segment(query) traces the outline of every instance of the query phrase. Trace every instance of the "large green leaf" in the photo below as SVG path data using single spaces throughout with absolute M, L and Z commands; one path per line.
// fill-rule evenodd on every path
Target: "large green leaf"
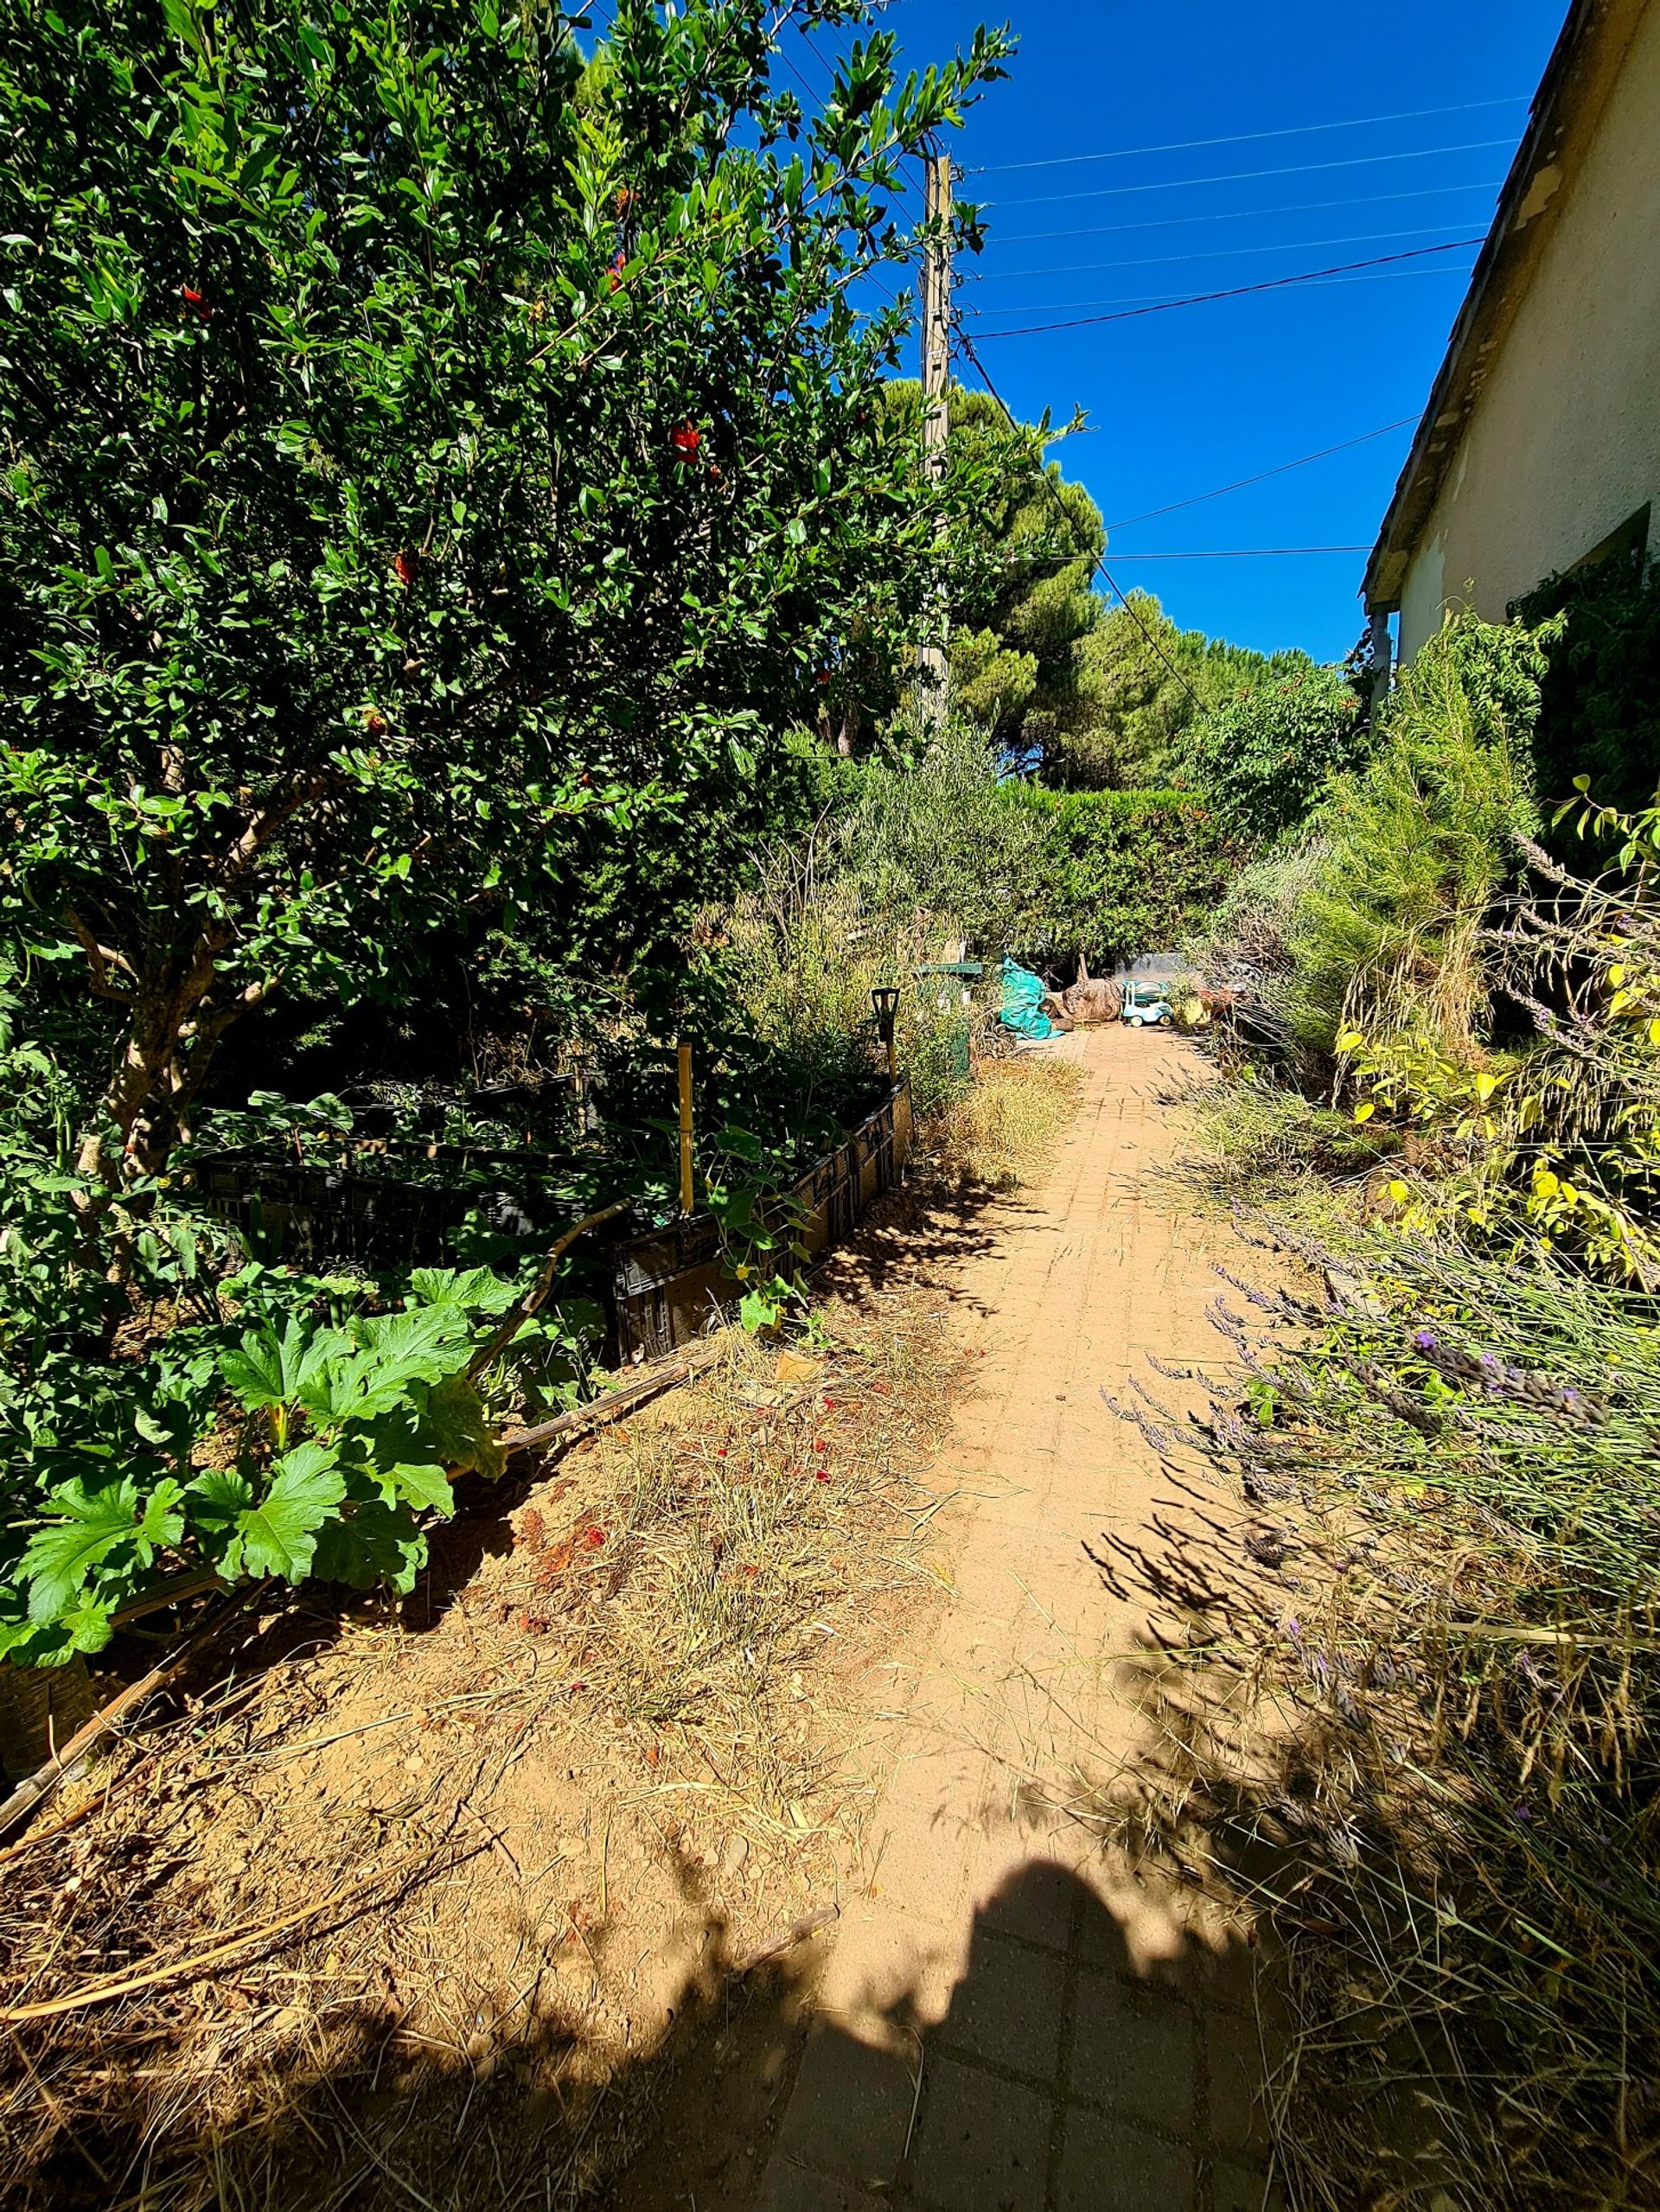
M 334 1453 L 326 1446 L 310 1442 L 294 1448 L 276 1462 L 271 1482 L 258 1503 L 246 1508 L 238 1518 L 236 1539 L 227 1555 L 227 1570 L 255 1578 L 273 1577 L 298 1584 L 310 1572 L 318 1535 L 346 1495 L 346 1483 Z
M 235 1547 L 239 1560 L 239 1533 L 242 1518 L 253 1503 L 257 1494 L 254 1479 L 239 1467 L 205 1469 L 188 1487 L 191 1528 L 209 1559 L 224 1562 Z
M 343 1583 L 354 1588 L 388 1587 L 402 1596 L 409 1593 L 426 1558 L 426 1542 L 407 1508 L 370 1500 L 356 1506 L 349 1520 L 335 1521 L 319 1533 L 312 1571 L 319 1580 Z
M 483 1265 L 466 1271 L 418 1269 L 409 1278 L 412 1297 L 425 1304 L 457 1307 L 465 1311 L 494 1316 L 506 1312 L 519 1295 L 516 1286 Z
M 185 1526 L 178 1503 L 183 1495 L 180 1484 L 168 1477 L 142 1499 L 132 1478 L 123 1476 L 93 1486 L 80 1476 L 52 1491 L 47 1505 L 63 1519 L 35 1533 L 24 1552 L 19 1571 L 29 1584 L 29 1618 L 39 1624 L 58 1620 L 102 1566 L 118 1558 L 141 1567 L 150 1566 L 156 1550 L 177 1541 Z
M 463 1374 L 456 1374 L 427 1390 L 420 1422 L 420 1437 L 433 1455 L 451 1468 L 477 1472 L 491 1480 L 500 1479 L 507 1461 L 477 1391 Z
M 246 1333 L 239 1346 L 224 1353 L 220 1365 L 225 1386 L 251 1411 L 304 1404 L 308 1389 L 315 1389 L 335 1362 L 352 1354 L 352 1340 L 342 1330 L 316 1328 L 306 1317 L 290 1314 L 280 1335 L 270 1323 Z

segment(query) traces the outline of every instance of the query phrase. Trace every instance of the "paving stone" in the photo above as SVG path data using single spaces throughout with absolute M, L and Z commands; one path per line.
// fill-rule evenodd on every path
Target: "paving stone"
M 867 2188 L 890 2185 L 903 2158 L 915 2100 L 915 2070 L 898 2055 L 870 2048 L 831 2027 L 820 2025 L 810 2036 L 780 2134 L 779 2149 L 788 2157 L 848 2183 Z
M 1285 2212 L 1285 2200 L 1277 2183 L 1259 2168 L 1248 2166 L 1229 2160 L 1217 2165 L 1212 2179 L 1212 2196 L 1215 2212 Z
M 1196 2212 L 1196 2163 L 1190 2151 L 1166 2143 L 1116 2119 L 1074 2109 L 1067 2111 L 1055 2212 Z
M 884 2199 L 868 2194 L 845 2183 L 797 2167 L 781 2157 L 775 2157 L 766 2171 L 752 2212 L 880 2212 Z
M 1079 1898 L 1080 1884 L 1070 1870 L 1050 1860 L 1025 1864 L 1004 1877 L 993 1892 L 980 1904 L 980 1925 L 992 1932 L 1018 1938 L 1063 1954 L 1069 1947 L 1074 1912 Z
M 1046 2164 L 1055 2106 L 1039 2093 L 954 2061 L 929 2055 L 922 2124 L 910 2170 L 910 2190 L 917 2202 L 944 2212 L 1044 2212 Z
M 1059 2063 L 1066 1967 L 1063 1959 L 980 1928 L 973 1941 L 967 1979 L 956 1991 L 938 2037 L 954 2049 L 1053 2086 Z
M 1069 2074 L 1069 2093 L 1191 2139 L 1196 2118 L 1194 2028 L 1191 2016 L 1178 2000 L 1156 1991 L 1133 1990 L 1107 1974 L 1084 1973 L 1077 1988 Z

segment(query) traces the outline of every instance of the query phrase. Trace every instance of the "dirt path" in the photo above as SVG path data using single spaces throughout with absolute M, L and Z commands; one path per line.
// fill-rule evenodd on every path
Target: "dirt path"
M 1154 1355 L 1213 1365 L 1227 1348 L 1205 1318 L 1228 1233 L 1191 1215 L 1177 1182 L 1159 1177 L 1179 1142 L 1161 1097 L 1191 1068 L 1180 1042 L 1116 1029 L 1081 1033 L 1060 1046 L 1088 1074 L 1080 1113 L 1052 1176 L 992 1254 L 967 1265 L 955 1292 L 983 1361 L 983 1381 L 943 1454 L 939 1485 L 975 1499 L 951 1605 L 906 1715 L 898 1756 L 815 2001 L 814 2030 L 760 2181 L 758 2212 L 863 2212 L 894 2203 L 982 2212 L 1237 2212 L 1274 2202 L 1254 2101 L 1261 2067 L 1248 1952 L 1173 1894 L 1160 1894 L 1105 1853 L 1082 1811 L 1146 1734 L 1123 1661 L 1154 1644 L 1141 1563 L 1191 1526 L 1197 1544 L 1210 1535 L 1204 1508 L 1177 1495 L 1140 1435 L 1103 1404 Z

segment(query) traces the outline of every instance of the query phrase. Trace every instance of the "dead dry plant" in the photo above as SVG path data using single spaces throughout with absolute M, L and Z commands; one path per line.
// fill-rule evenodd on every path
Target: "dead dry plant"
M 1076 1062 L 1023 1053 L 982 1060 L 975 1083 L 958 1100 L 944 1107 L 926 1132 L 943 1176 L 961 1187 L 1009 1194 L 1038 1180 L 1077 1106 L 1084 1076 Z

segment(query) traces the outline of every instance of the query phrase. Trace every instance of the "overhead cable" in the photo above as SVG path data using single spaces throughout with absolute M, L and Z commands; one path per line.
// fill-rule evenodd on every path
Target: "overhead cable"
M 1502 179 L 1478 183 L 1418 188 L 1410 191 L 1357 196 L 1321 202 L 1302 202 L 1262 208 L 1216 211 L 1039 233 L 1018 234 L 1012 238 L 998 233 L 989 241 L 993 245 L 1020 245 L 1055 240 L 1124 234 L 1152 229 L 1189 227 L 1205 224 L 1241 221 L 1455 196 L 1478 192 L 1497 194 Z M 976 281 L 996 280 L 1029 275 L 1088 273 L 1108 265 L 1085 265 L 1082 268 L 1026 270 L 984 269 L 975 271 Z
M 1223 497 L 1365 444 L 1416 423 L 1419 418 L 1414 414 L 1357 437 L 1298 458 L 1256 475 L 1147 512 L 1105 525 L 1108 531 L 1124 529 Z
M 1298 558 L 1318 555 L 1349 555 L 1373 550 L 1370 544 L 1362 545 L 1146 552 L 1117 551 L 1114 558 L 1121 561 L 1194 561 L 1279 558 Z
M 978 334 L 982 340 L 1004 339 L 1106 324 L 1147 316 L 1184 308 L 1278 290 L 1372 269 L 1482 245 L 1484 238 L 1472 238 L 1442 245 L 1307 272 L 1230 289 L 1131 307 L 1110 313 Z
M 1526 94 L 1376 117 L 1318 123 L 1199 140 L 981 165 L 967 173 L 974 175 L 1002 174 L 1018 170 L 1148 156 L 1177 151 L 1195 150 L 1349 129 L 1363 128 L 1527 104 Z
M 1284 176 L 1323 173 L 1357 167 L 1433 158 L 1514 145 L 1513 139 L 1507 137 L 1450 146 L 1353 157 L 1338 161 L 1193 178 L 1184 178 L 980 203 L 984 207 L 1008 207 L 1076 201 Z
M 1346 247 L 1359 243 L 1375 243 L 1436 235 L 1445 231 L 1444 224 L 1391 233 L 1364 234 L 1311 241 L 1288 241 L 1200 253 L 1164 257 L 1146 257 L 1101 265 L 1103 271 L 1185 265 L 1223 258 L 1248 258 L 1277 252 L 1303 252 Z M 974 309 L 975 316 L 1062 312 L 1076 308 L 1107 304 L 1101 302 L 1075 301 Z

